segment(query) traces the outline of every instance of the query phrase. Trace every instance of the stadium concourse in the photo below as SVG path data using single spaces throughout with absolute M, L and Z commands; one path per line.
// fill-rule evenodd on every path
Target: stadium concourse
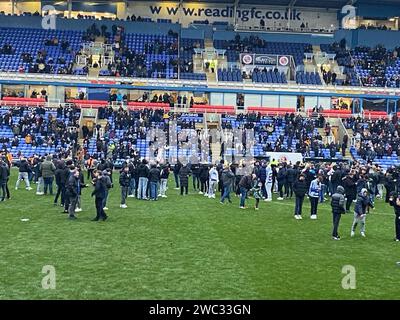
M 359 0 L 351 5 L 346 0 L 322 1 L 306 0 L 278 1 L 242 0 L 223 3 L 209 0 L 175 4 L 130 1 L 93 3 L 45 1 L 0 3 L 0 210 L 3 218 L 0 227 L 2 251 L 0 255 L 1 298 L 34 299 L 256 299 L 397 298 L 399 274 L 395 264 L 400 238 L 400 58 L 399 3 L 386 0 L 379 6 L 367 0 Z M 41 290 L 36 277 L 42 265 L 57 269 L 57 290 Z M 341 278 L 345 266 L 353 267 L 364 281 L 357 282 L 357 290 L 347 290 Z

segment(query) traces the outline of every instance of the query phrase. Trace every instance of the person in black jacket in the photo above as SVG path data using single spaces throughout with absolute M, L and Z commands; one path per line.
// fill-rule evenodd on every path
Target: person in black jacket
M 287 169 L 286 176 L 286 197 L 291 198 L 292 198 L 293 194 L 293 187 L 295 180 L 296 182 L 297 175 L 297 171 L 293 166 L 289 165 Z
M 208 192 L 209 186 L 208 187 L 209 177 L 209 169 L 207 164 L 201 164 L 199 173 L 200 185 L 200 189 L 199 194 L 203 194 L 204 192 L 204 196 L 208 196 Z
M 125 166 L 120 174 L 119 181 L 121 192 L 121 201 L 120 208 L 127 208 L 126 201 L 131 180 L 131 178 L 130 171 L 128 166 Z
M 175 190 L 176 189 L 179 190 L 179 173 L 182 166 L 182 165 L 179 160 L 178 160 L 176 164 L 174 165 L 173 170 L 176 186 Z
M 2 191 L 2 196 L 0 197 L 0 201 L 4 201 L 6 198 L 7 196 L 9 199 L 9 194 L 7 194 L 7 184 L 9 179 L 10 171 L 7 164 L 1 158 L 0 161 L 0 187 Z
M 61 195 L 61 206 L 64 206 L 65 200 L 66 183 L 68 179 L 69 175 L 69 170 L 66 166 L 64 161 L 60 161 L 57 166 L 57 168 L 55 172 L 55 178 L 57 186 L 57 192 L 54 201 L 54 205 L 56 206 L 58 202 L 58 199 Z
M 188 192 L 188 178 L 191 173 L 189 168 L 187 164 L 186 164 L 182 166 L 179 171 L 180 187 L 181 192 L 180 193 L 182 196 L 184 193 L 184 189 L 187 196 Z
M 395 187 L 396 183 L 391 173 L 387 172 L 385 175 L 384 184 L 386 191 L 385 202 L 388 203 L 389 203 L 390 194 L 395 191 Z
M 199 179 L 200 171 L 200 165 L 197 163 L 195 163 L 191 165 L 192 176 L 193 184 L 194 191 L 196 191 L 200 189 L 200 177 Z
M 139 178 L 138 189 L 138 199 L 145 200 L 147 200 L 147 187 L 148 183 L 149 169 L 147 165 L 147 162 L 144 158 L 141 163 L 139 165 L 137 169 L 137 173 Z
M 254 182 L 257 178 L 256 174 L 254 173 L 252 174 L 243 176 L 240 181 L 239 184 L 240 191 L 241 195 L 240 202 L 240 207 L 241 209 L 245 209 L 245 202 L 247 195 L 248 191 L 253 188 Z
M 93 182 L 94 186 L 94 189 L 91 196 L 95 196 L 96 217 L 91 221 L 97 221 L 101 220 L 105 221 L 108 217 L 105 212 L 103 208 L 103 202 L 106 196 L 106 192 L 107 188 L 105 181 L 105 179 L 103 179 L 103 175 L 101 171 L 96 171 L 94 174 L 95 178 Z
M 349 173 L 344 179 L 342 183 L 342 187 L 343 186 L 345 190 L 346 199 L 346 212 L 349 212 L 352 203 L 356 198 L 357 194 L 357 190 L 354 175 L 353 173 Z
M 69 205 L 68 209 L 69 219 L 76 219 L 75 212 L 76 207 L 81 186 L 80 185 L 80 180 L 79 176 L 80 174 L 78 170 L 74 168 L 74 170 L 70 175 L 66 185 L 66 194 L 69 198 Z
M 308 187 L 305 175 L 304 174 L 300 174 L 300 175 L 293 185 L 293 190 L 295 194 L 296 198 L 295 203 L 295 211 L 294 215 L 295 219 L 300 220 L 302 219 L 302 206 L 304 201 L 305 195 L 306 195 L 308 191 Z
M 19 169 L 19 173 L 15 188 L 17 190 L 19 187 L 20 181 L 24 181 L 26 186 L 26 190 L 32 190 L 32 188 L 30 186 L 29 177 L 29 173 L 32 172 L 30 167 L 29 164 L 25 158 L 22 158 L 20 162 Z
M 400 195 L 396 194 L 393 191 L 392 193 L 389 197 L 389 202 L 392 207 L 393 205 L 395 216 L 395 238 L 394 240 L 398 242 L 400 241 Z
M 281 164 L 279 165 L 279 169 L 277 173 L 277 178 L 279 197 L 278 196 L 277 200 L 283 200 L 283 196 L 284 194 L 283 189 L 286 184 L 287 178 L 287 170 L 285 165 Z
M 149 172 L 150 193 L 150 200 L 155 201 L 157 201 L 158 191 L 158 186 L 160 179 L 160 171 L 155 164 L 153 164 Z
M 332 196 L 331 201 L 331 205 L 333 217 L 333 227 L 332 236 L 334 240 L 340 240 L 340 237 L 338 233 L 339 221 L 340 223 L 341 215 L 346 212 L 345 207 L 345 199 L 344 194 L 345 190 L 342 186 L 338 186 L 335 193 Z

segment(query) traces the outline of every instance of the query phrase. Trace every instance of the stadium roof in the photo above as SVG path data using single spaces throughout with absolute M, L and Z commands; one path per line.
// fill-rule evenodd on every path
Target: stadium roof
M 292 5 L 298 7 L 330 8 L 337 9 L 341 8 L 347 4 L 352 4 L 356 6 L 361 4 L 384 5 L 400 5 L 400 0 L 237 0 L 242 4 L 267 5 L 283 6 L 287 6 Z M 222 3 L 233 4 L 236 0 L 182 0 L 183 3 L 189 2 Z M 91 2 L 121 2 L 121 0 L 95 0 Z M 137 0 L 142 1 L 156 2 L 156 0 Z M 86 1 L 72 0 L 74 2 L 89 2 L 86 0 Z M 181 2 L 178 0 L 172 0 L 169 2 Z M 29 1 L 27 0 L 21 0 L 24 1 Z M 128 0 L 133 1 L 135 0 Z

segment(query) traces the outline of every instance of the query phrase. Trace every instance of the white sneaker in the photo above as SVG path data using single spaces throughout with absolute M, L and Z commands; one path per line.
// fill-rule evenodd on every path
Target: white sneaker
M 311 214 L 310 219 L 315 220 L 317 219 L 317 215 L 312 215 Z
M 127 208 L 127 205 L 126 204 L 122 204 L 121 203 L 120 208 L 125 208 L 123 209 Z
M 208 197 L 208 194 L 206 193 L 203 194 L 205 195 L 203 196 Z
M 17 186 L 16 188 L 15 186 L 15 190 L 18 190 Z
M 355 233 L 354 231 L 351 231 L 351 237 L 354 237 Z
M 104 207 L 103 210 L 107 211 L 109 209 L 106 207 Z
M 268 202 L 273 200 L 271 198 L 267 198 L 263 201 Z
M 77 208 L 76 207 L 75 212 L 81 212 L 83 210 L 81 208 Z
M 255 208 L 255 210 L 259 210 L 259 208 Z
M 301 215 L 297 215 L 299 220 L 302 220 L 302 216 Z
M 27 187 L 29 188 L 26 188 L 26 190 L 30 190 L 29 191 L 33 189 L 31 187 Z
M 281 200 L 280 201 L 285 199 L 281 198 L 283 197 L 278 197 L 277 200 Z
M 199 191 L 198 194 L 201 195 L 204 193 L 201 191 Z
M 299 220 L 299 216 L 298 215 L 294 215 L 294 218 L 297 220 Z
M 135 198 L 135 195 L 129 195 L 126 197 L 131 198 Z
M 178 188 L 175 188 L 175 190 L 180 190 L 179 186 Z
M 167 195 L 162 195 L 161 197 L 163 198 L 167 198 Z
M 361 232 L 361 236 L 364 237 L 366 237 L 365 232 Z
M 244 207 L 240 207 L 240 209 L 247 209 Z
M 36 195 L 44 195 L 44 193 L 42 192 L 36 192 Z

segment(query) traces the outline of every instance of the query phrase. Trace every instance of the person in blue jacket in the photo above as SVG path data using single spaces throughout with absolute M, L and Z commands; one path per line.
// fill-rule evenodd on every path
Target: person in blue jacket
M 317 209 L 318 207 L 319 197 L 321 189 L 321 185 L 323 178 L 321 175 L 318 175 L 316 179 L 312 180 L 309 188 L 309 192 L 308 193 L 311 205 L 311 213 L 310 218 L 316 221 L 317 217 Z

